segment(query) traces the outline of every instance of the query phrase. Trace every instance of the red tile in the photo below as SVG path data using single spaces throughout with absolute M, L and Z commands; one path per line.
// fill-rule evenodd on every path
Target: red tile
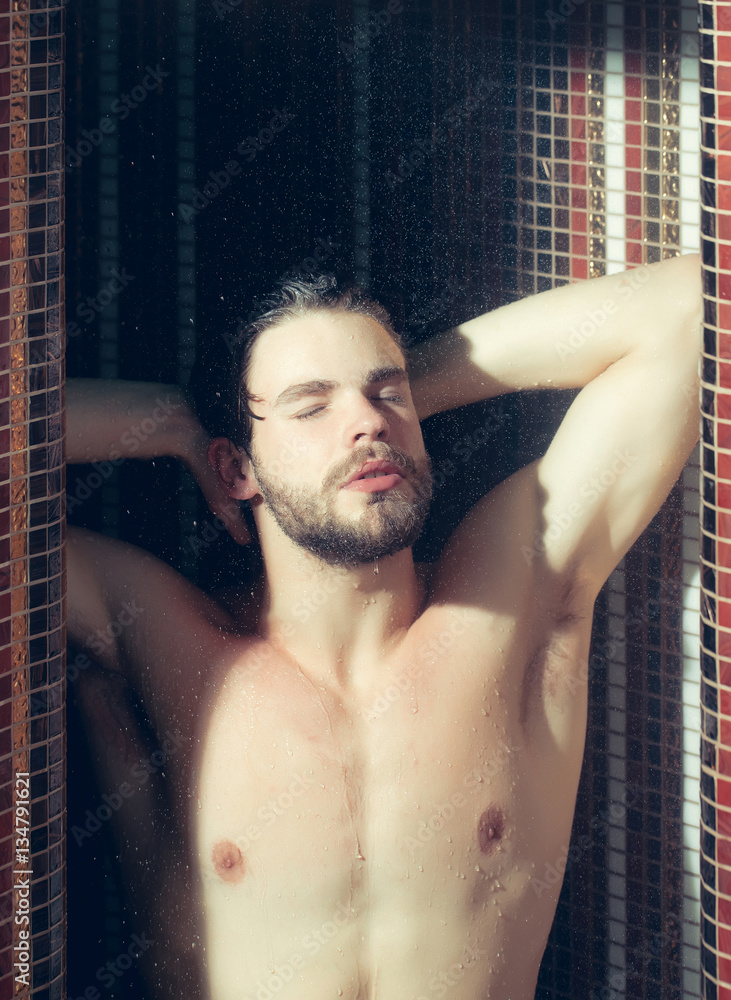
M 731 955 L 731 931 L 726 928 L 718 928 L 717 933 L 717 949 L 721 955 Z
M 728 781 L 718 778 L 716 783 L 717 785 L 717 798 L 719 803 L 727 807 L 731 807 L 731 780 Z M 728 884 L 731 884 L 731 871 L 727 875 Z M 731 891 L 723 889 L 724 894 L 731 895 Z
M 642 170 L 642 151 L 639 147 L 627 146 L 625 149 L 625 153 L 626 167 L 637 170 Z
M 719 983 L 718 987 L 717 996 L 717 1000 L 731 1000 L 731 988 L 724 986 Z
M 571 71 L 571 78 L 570 88 L 572 92 L 585 92 L 586 88 L 586 74 L 582 72 Z
M 731 389 L 731 363 L 725 363 L 721 361 L 717 362 L 718 373 L 718 385 L 723 388 Z
M 570 105 L 571 115 L 584 118 L 586 117 L 586 100 L 585 96 L 577 94 L 571 94 L 570 101 Z
M 722 631 L 717 634 L 717 649 L 719 658 L 719 663 L 731 667 L 731 634 Z M 721 683 L 731 688 L 731 684 L 727 684 L 726 680 L 722 678 Z
M 728 421 L 731 420 L 731 393 L 729 393 L 718 391 L 715 398 L 717 418 Z
M 577 258 L 572 258 L 571 265 L 571 276 L 578 279 L 588 279 L 588 261 Z
M 634 195 L 627 195 L 625 199 L 626 213 L 628 216 L 637 217 L 642 215 L 642 201 L 641 197 Z M 730 218 L 730 225 L 731 223 L 731 216 Z
M 585 67 L 586 61 L 586 51 L 584 48 L 576 47 L 572 47 L 570 51 L 570 64 L 572 68 L 581 68 Z
M 731 122 L 731 96 L 723 95 L 717 95 L 716 100 L 716 117 L 718 121 Z
M 716 842 L 716 855 L 718 863 L 723 864 L 731 867 L 731 842 L 727 841 L 722 838 L 718 838 Z M 725 933 L 723 939 L 725 943 L 723 949 L 719 943 L 718 948 L 727 954 L 731 954 L 731 931 L 724 929 Z M 719 928 L 719 942 L 721 939 Z
M 731 813 L 725 809 L 717 808 L 716 815 L 717 833 L 727 838 L 731 837 Z M 726 920 L 725 923 L 731 924 L 731 920 Z
M 626 191 L 633 192 L 641 192 L 642 188 L 642 173 L 639 171 L 627 170 L 625 183 L 626 185 Z
M 722 35 L 718 35 L 716 38 L 717 47 L 716 58 L 719 63 L 731 63 L 731 37 Z
M 731 510 L 731 485 L 718 481 L 716 488 L 716 502 L 717 506 L 725 510 Z
M 630 240 L 640 241 L 642 238 L 642 222 L 640 219 L 628 218 L 625 225 L 626 233 L 626 238 Z
M 642 101 L 625 100 L 625 117 L 628 122 L 642 122 Z
M 718 977 L 721 982 L 731 982 L 731 959 L 723 956 L 719 956 L 718 961 Z
M 627 263 L 640 265 L 642 262 L 642 244 L 638 243 L 626 242 L 626 259 Z
M 642 75 L 642 54 L 629 52 L 625 54 L 625 71 L 627 74 Z
M 716 515 L 716 529 L 719 536 L 725 539 L 731 539 L 731 514 L 719 510 Z M 731 643 L 729 643 L 730 648 L 731 650 Z
M 721 421 L 717 421 L 716 428 L 716 437 L 718 447 L 722 448 L 731 449 L 731 426 L 729 423 Z M 727 565 L 725 562 L 723 565 Z
M 731 241 L 731 215 L 719 213 L 717 215 L 717 226 L 719 239 L 726 241 Z
M 731 598 L 731 572 L 726 572 L 720 568 L 716 568 L 716 584 L 718 592 L 718 596 L 725 598 Z M 723 692 L 721 698 L 725 697 L 728 703 L 726 708 L 721 707 L 720 711 L 722 715 L 725 715 L 731 718 L 731 694 Z
M 573 161 L 582 160 L 586 161 L 587 153 L 587 146 L 586 142 L 572 141 L 571 144 L 571 158 Z
M 571 165 L 571 182 L 574 184 L 583 185 L 585 186 L 587 182 L 587 168 L 585 164 L 573 163 Z
M 719 660 L 719 679 L 720 683 L 731 688 L 731 664 L 724 660 Z
M 570 120 L 570 134 L 572 139 L 577 140 L 586 140 L 586 129 L 587 123 L 585 118 L 572 117 Z M 585 154 L 584 152 L 583 158 L 585 158 Z
M 586 212 L 572 211 L 571 214 L 571 230 L 575 233 L 586 233 L 588 224 L 588 216 Z
M 585 189 L 575 188 L 571 188 L 571 204 L 573 208 L 581 208 L 586 209 L 587 205 L 587 193 Z
M 727 93 L 731 92 L 731 66 L 725 66 L 719 65 L 716 69 L 716 88 L 719 92 L 723 92 Z
M 625 140 L 628 145 L 638 146 L 642 146 L 642 129 L 640 125 L 634 125 L 628 124 L 625 128 Z
M 726 775 L 731 775 L 731 749 L 723 747 L 718 747 L 717 752 L 717 770 L 719 774 Z
M 627 98 L 642 98 L 642 80 L 641 76 L 626 75 L 625 80 L 625 90 Z
M 717 139 L 716 146 L 718 151 L 723 151 L 727 152 L 731 151 L 731 126 L 725 123 L 719 123 L 717 126 Z
M 716 186 L 716 190 L 717 206 L 720 211 L 731 211 L 731 184 L 724 182 L 719 182 Z
M 717 293 L 719 298 L 726 300 L 731 300 L 731 274 L 721 272 L 718 274 L 717 287 Z
M 588 248 L 587 243 L 587 236 L 573 235 L 572 233 L 571 242 L 571 251 L 574 256 L 586 256 Z

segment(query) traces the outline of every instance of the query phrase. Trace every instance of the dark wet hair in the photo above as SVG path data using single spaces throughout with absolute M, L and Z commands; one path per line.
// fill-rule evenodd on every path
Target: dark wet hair
M 286 320 L 322 311 L 343 311 L 369 316 L 378 322 L 388 333 L 402 352 L 408 364 L 407 349 L 401 337 L 394 329 L 388 312 L 382 305 L 369 297 L 361 287 L 351 284 L 339 287 L 335 275 L 325 273 L 309 278 L 284 278 L 277 282 L 274 291 L 255 300 L 255 306 L 245 325 L 239 327 L 233 347 L 233 360 L 228 409 L 230 418 L 229 438 L 250 455 L 254 419 L 263 419 L 252 414 L 249 404 L 256 399 L 249 391 L 248 384 L 254 345 L 263 332 Z

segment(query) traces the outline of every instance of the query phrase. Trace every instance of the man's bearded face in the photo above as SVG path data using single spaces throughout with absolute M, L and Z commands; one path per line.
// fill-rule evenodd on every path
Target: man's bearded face
M 341 462 L 328 473 L 320 488 L 290 485 L 278 477 L 270 476 L 252 450 L 252 466 L 264 503 L 286 536 L 297 544 L 330 565 L 352 567 L 372 562 L 376 559 L 392 555 L 413 545 L 421 534 L 429 510 L 432 494 L 431 464 L 427 454 L 418 463 L 410 456 L 387 444 L 379 442 L 352 453 L 345 462 Z M 394 461 L 405 476 L 404 481 L 391 489 L 358 494 L 358 511 L 342 511 L 342 484 L 367 461 L 372 459 Z

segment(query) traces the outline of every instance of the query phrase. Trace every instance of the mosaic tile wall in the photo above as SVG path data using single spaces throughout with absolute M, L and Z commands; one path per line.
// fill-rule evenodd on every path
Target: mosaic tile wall
M 731 780 L 731 741 L 728 734 L 731 709 L 731 616 L 729 612 L 728 568 L 731 563 L 728 484 L 731 480 L 729 422 L 731 415 L 729 388 L 729 332 L 731 328 L 731 238 L 730 157 L 724 154 L 731 149 L 729 126 L 731 119 L 731 7 L 725 3 L 701 3 L 701 49 L 702 246 L 704 293 L 704 344 L 702 402 L 702 557 L 701 642 L 703 726 L 701 804 L 702 826 L 702 959 L 706 997 L 721 1000 L 731 998 Z
M 60 4 L 43 0 L 32 4 L 0 0 L 0 785 L 0 998 L 32 996 L 49 1000 L 64 997 L 65 880 L 64 861 L 65 791 L 64 661 L 62 524 L 63 364 L 64 337 L 63 288 L 62 172 L 63 14 Z

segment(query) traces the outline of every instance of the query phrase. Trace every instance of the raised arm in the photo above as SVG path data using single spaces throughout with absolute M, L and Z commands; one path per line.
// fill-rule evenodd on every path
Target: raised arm
M 698 373 L 701 288 L 698 256 L 690 255 L 620 274 L 563 287 L 536 295 L 472 320 L 435 339 L 417 353 L 413 366 L 412 393 L 420 417 L 506 392 L 529 389 L 583 387 L 569 409 L 545 456 L 514 476 L 476 506 L 455 535 L 454 544 L 444 557 L 444 585 L 455 587 L 470 545 L 475 546 L 487 521 L 511 521 L 514 555 L 554 588 L 578 582 L 593 601 L 604 581 L 662 504 L 681 471 L 698 437 Z M 462 589 L 479 590 L 479 580 L 465 581 Z
M 66 442 L 68 462 L 116 461 L 130 458 L 179 457 L 194 473 L 214 514 L 220 517 L 236 540 L 242 543 L 249 539 L 238 505 L 223 492 L 205 454 L 211 440 L 185 401 L 182 391 L 175 386 L 104 380 L 69 380 L 66 389 Z M 70 639 L 90 653 L 104 668 L 118 669 L 131 658 L 120 655 L 125 642 L 128 650 L 151 643 L 147 632 L 160 633 L 169 615 L 166 606 L 195 607 L 213 619 L 217 612 L 200 593 L 166 565 L 136 547 L 73 527 L 68 534 L 68 630 Z

